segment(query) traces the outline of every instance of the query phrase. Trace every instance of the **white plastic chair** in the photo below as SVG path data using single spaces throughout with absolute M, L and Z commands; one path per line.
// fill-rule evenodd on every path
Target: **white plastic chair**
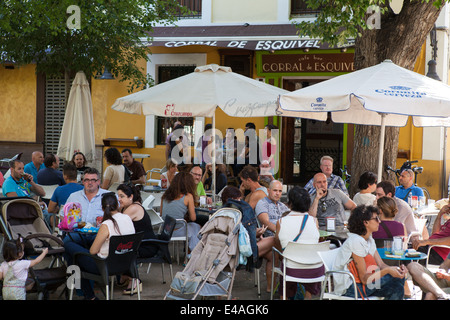
M 450 249 L 450 246 L 444 245 L 430 245 L 428 248 L 427 256 L 426 261 L 426 265 L 425 263 L 426 268 L 432 271 L 437 271 L 435 270 L 439 269 L 440 265 L 434 265 L 429 263 L 429 260 L 431 249 L 435 247 L 447 248 Z
M 142 205 L 146 211 L 147 210 L 153 209 L 153 205 L 155 200 L 155 196 L 154 195 L 150 195 L 143 201 Z
M 340 249 L 332 249 L 334 250 L 323 251 L 317 252 L 324 264 L 325 270 L 325 277 L 322 283 L 321 290 L 320 300 L 328 299 L 331 300 L 363 300 L 357 297 L 357 290 L 355 290 L 355 297 L 349 297 L 340 295 L 334 292 L 333 288 L 332 277 L 333 274 L 344 274 L 349 276 L 352 280 L 354 286 L 356 289 L 356 282 L 354 277 L 352 273 L 348 271 L 344 270 L 333 270 L 334 263 L 337 255 Z M 381 297 L 372 296 L 365 299 L 372 300 L 385 300 Z M 328 290 L 326 293 L 326 288 Z
M 45 195 L 41 197 L 41 198 L 50 200 L 55 190 L 59 185 L 57 184 L 55 185 L 38 185 L 40 186 L 44 189 L 45 193 Z
M 324 275 L 314 278 L 299 278 L 292 276 L 286 274 L 286 267 L 293 269 L 306 269 L 317 268 L 323 265 L 323 263 L 318 253 L 320 251 L 327 251 L 330 247 L 330 241 L 326 241 L 315 244 L 306 244 L 294 242 L 289 242 L 285 249 L 281 252 L 274 247 L 272 249 L 273 256 L 271 292 L 271 300 L 273 300 L 274 280 L 275 273 L 282 275 L 283 279 L 283 300 L 286 300 L 286 282 L 309 283 L 322 282 L 325 277 Z M 282 259 L 282 267 L 276 267 L 275 264 L 276 253 L 278 253 Z
M 157 186 L 160 182 L 160 177 L 158 177 L 158 179 L 152 177 L 153 173 L 159 174 L 160 175 L 168 170 L 166 168 L 165 166 L 162 168 L 154 168 L 150 170 L 147 170 L 146 175 L 146 184 L 148 185 L 157 184 Z
M 188 247 L 188 238 L 187 221 L 183 219 L 176 219 L 177 223 L 176 227 L 182 224 L 181 228 L 185 228 L 186 231 L 185 235 L 181 236 L 172 236 L 170 240 L 173 244 L 173 248 L 174 252 L 176 250 L 177 261 L 178 265 L 180 263 L 179 258 L 179 252 L 178 243 L 180 242 L 184 242 L 185 244 L 185 256 L 184 263 L 187 263 Z M 177 245 L 175 250 L 175 244 Z
M 417 236 L 419 236 L 420 239 L 422 239 L 423 231 L 426 225 L 427 221 L 427 219 L 425 218 L 414 218 L 414 220 L 416 228 L 419 231 L 414 231 L 409 235 L 406 243 L 408 243 L 410 242 L 412 237 Z

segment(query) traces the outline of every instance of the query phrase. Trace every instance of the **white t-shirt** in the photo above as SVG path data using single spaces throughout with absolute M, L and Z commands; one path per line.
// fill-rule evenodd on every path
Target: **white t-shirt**
M 376 197 L 374 194 L 370 193 L 362 193 L 358 192 L 354 197 L 353 200 L 357 206 L 361 205 L 365 205 L 367 206 L 371 205 L 373 206 L 376 199 Z
M 0 265 L 0 269 L 3 275 L 4 278 L 6 274 L 10 266 L 12 266 L 14 275 L 16 278 L 21 280 L 26 281 L 26 280 L 28 276 L 28 270 L 30 266 L 31 260 L 20 260 L 16 261 L 13 261 L 9 262 L 9 263 L 5 261 Z
M 102 226 L 103 224 L 107 225 L 109 232 L 109 236 L 103 244 L 98 255 L 102 258 L 106 258 L 109 253 L 109 246 L 110 240 L 109 242 L 111 236 L 122 235 L 134 234 L 135 230 L 134 225 L 131 219 L 128 215 L 120 213 L 113 214 L 113 218 L 117 223 L 119 229 L 119 233 L 115 227 L 113 221 L 109 220 L 102 222 Z
M 280 226 L 280 230 L 278 235 L 282 248 L 285 248 L 287 246 L 288 242 L 293 241 L 299 232 L 304 219 L 307 213 L 291 212 L 289 214 L 279 220 Z M 313 216 L 308 216 L 308 219 L 300 237 L 298 238 L 297 243 L 310 244 L 317 244 L 319 241 L 319 231 L 317 227 L 316 220 Z
M 123 183 L 125 178 L 125 169 L 123 165 L 109 165 L 105 170 L 103 177 L 104 180 L 110 180 L 110 184 L 117 183 Z
M 374 255 L 377 248 L 374 240 L 371 235 L 367 241 L 361 236 L 353 233 L 349 233 L 347 239 L 340 248 L 334 250 L 339 250 L 334 263 L 333 270 L 342 270 L 349 271 L 347 266 L 351 259 L 353 253 L 361 257 L 365 257 L 368 254 Z M 335 292 L 340 295 L 344 294 L 346 290 L 352 283 L 352 281 L 348 275 L 340 274 L 335 273 L 333 279 L 334 277 Z

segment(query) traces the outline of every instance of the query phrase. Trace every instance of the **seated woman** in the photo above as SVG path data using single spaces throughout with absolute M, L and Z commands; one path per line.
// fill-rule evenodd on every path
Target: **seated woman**
M 117 189 L 117 194 L 120 206 L 120 211 L 130 217 L 133 222 L 136 233 L 141 232 L 145 233 L 143 239 L 155 239 L 157 238 L 154 232 L 150 217 L 146 212 L 141 203 L 142 203 L 140 192 L 133 184 L 120 184 Z M 157 254 L 158 250 L 158 245 L 148 244 L 144 242 L 139 246 L 138 253 L 138 257 L 144 257 L 148 258 Z M 131 294 L 131 280 L 127 277 L 121 277 L 126 279 L 120 283 L 124 285 L 127 283 L 129 287 L 122 293 L 127 294 Z M 135 288 L 135 293 L 137 293 L 137 288 Z
M 274 245 L 274 237 L 263 237 L 264 232 L 266 231 L 267 227 L 257 228 L 257 220 L 253 208 L 246 202 L 242 198 L 242 194 L 238 188 L 233 186 L 228 186 L 222 191 L 221 199 L 224 207 L 230 207 L 239 209 L 242 213 L 242 223 L 246 228 L 249 234 L 251 244 L 253 253 L 253 265 L 257 263 L 257 258 L 266 259 L 266 268 L 267 292 L 270 292 L 272 269 L 272 248 Z
M 387 300 L 403 300 L 404 296 L 404 286 L 407 270 L 404 265 L 399 266 L 389 266 L 385 264 L 379 255 L 374 241 L 371 234 L 379 229 L 379 225 L 378 208 L 371 206 L 357 206 L 352 212 L 349 218 L 348 223 L 349 236 L 340 248 L 333 266 L 335 270 L 344 270 L 352 272 L 355 277 L 357 288 L 355 288 L 349 276 L 344 274 L 334 274 L 335 293 L 351 297 L 355 297 L 355 289 L 359 298 L 374 296 L 383 297 Z
M 174 159 L 170 158 L 166 161 L 166 163 L 165 168 L 166 166 L 167 171 L 161 174 L 160 181 L 161 179 L 159 186 L 165 189 L 169 187 L 174 177 L 178 172 L 178 168 L 177 163 Z
M 357 206 L 360 205 L 374 205 L 376 198 L 374 194 L 376 189 L 377 181 L 377 175 L 371 172 L 365 171 L 360 177 L 358 184 L 358 188 L 361 190 L 354 196 L 353 200 Z
M 194 182 L 193 177 L 190 173 L 185 172 L 181 172 L 176 174 L 167 190 L 164 193 L 161 200 L 160 212 L 163 219 L 168 215 L 176 219 L 184 219 L 188 222 L 187 225 L 188 247 L 191 252 L 193 250 L 199 241 L 197 235 L 201 228 L 199 224 L 195 222 L 196 220 L 195 204 L 196 200 L 196 186 Z M 178 224 L 177 224 L 173 233 L 173 237 L 186 236 L 186 229 Z
M 129 216 L 119 212 L 119 204 L 115 193 L 113 192 L 102 194 L 102 208 L 104 212 L 104 216 L 96 237 L 90 248 L 86 248 L 75 242 L 69 242 L 65 243 L 65 257 L 68 265 L 73 264 L 73 257 L 76 252 L 88 252 L 93 255 L 97 254 L 100 258 L 107 258 L 109 251 L 109 240 L 111 236 L 120 235 L 126 235 L 135 233 L 135 231 L 132 220 Z M 100 274 L 95 262 L 91 257 L 81 255 L 77 262 L 80 269 L 92 273 Z M 96 299 L 92 285 L 88 279 L 81 279 L 81 289 L 83 292 L 86 300 L 92 300 Z
M 125 168 L 122 163 L 122 158 L 121 154 L 117 148 L 110 148 L 105 151 L 104 155 L 108 166 L 105 170 L 103 177 L 103 182 L 100 188 L 107 189 L 114 183 L 123 183 L 125 178 Z
M 292 211 L 277 221 L 276 225 L 275 242 L 275 247 L 282 252 L 289 242 L 293 241 L 297 238 L 296 243 L 315 244 L 319 242 L 318 220 L 314 217 L 307 214 L 311 204 L 311 199 L 309 193 L 304 188 L 298 187 L 293 187 L 288 194 L 288 205 Z M 304 278 L 314 278 L 322 276 L 325 272 L 324 265 L 307 270 L 303 269 L 291 269 L 286 266 L 286 274 Z M 302 283 L 305 289 L 304 300 L 310 300 L 312 296 L 320 294 L 320 281 L 313 283 Z M 291 298 L 295 296 L 297 288 L 297 282 L 286 282 L 286 292 L 287 298 Z M 305 218 L 307 219 L 303 230 L 298 238 L 297 237 Z M 281 287 L 278 292 L 283 292 Z M 280 287 L 283 285 L 280 280 Z
M 380 220 L 380 227 L 377 231 L 373 232 L 372 236 L 376 243 L 378 247 L 383 247 L 384 243 L 382 243 L 381 239 L 391 239 L 396 236 L 400 236 L 404 237 L 404 241 L 408 240 L 407 239 L 407 232 L 405 226 L 400 222 L 394 220 L 396 214 L 398 210 L 395 200 L 392 198 L 384 196 L 385 197 L 380 197 L 377 201 L 378 212 Z M 380 239 L 380 241 L 376 240 Z

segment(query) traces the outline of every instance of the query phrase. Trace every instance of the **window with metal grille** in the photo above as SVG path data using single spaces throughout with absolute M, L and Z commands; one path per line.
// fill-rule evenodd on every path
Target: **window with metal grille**
M 321 10 L 321 6 L 317 9 L 312 9 L 308 7 L 306 1 L 304 0 L 291 0 L 291 15 L 305 15 L 316 14 L 320 12 Z
M 194 144 L 194 118 L 190 117 L 173 118 L 163 117 L 156 117 L 157 125 L 157 133 L 156 138 L 157 144 L 164 145 L 166 138 L 172 131 L 174 123 L 178 120 L 184 125 L 184 132 L 189 139 L 192 147 Z M 162 83 L 166 81 L 171 80 L 184 75 L 194 72 L 196 65 L 163 65 L 158 67 L 158 83 Z
M 178 17 L 181 18 L 201 18 L 202 16 L 202 0 L 178 0 L 179 4 L 188 8 L 191 12 L 191 13 L 186 15 L 182 15 L 180 11 Z
M 66 91 L 64 78 L 51 79 L 47 77 L 45 89 L 45 116 L 44 139 L 44 155 L 51 153 L 56 154 L 58 149 L 59 141 L 64 120 L 66 105 Z

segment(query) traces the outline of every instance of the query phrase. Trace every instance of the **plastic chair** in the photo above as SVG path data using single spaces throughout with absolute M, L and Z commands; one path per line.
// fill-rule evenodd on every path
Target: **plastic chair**
M 348 271 L 344 270 L 333 270 L 334 263 L 340 248 L 337 249 L 317 252 L 324 264 L 325 270 L 325 277 L 322 283 L 321 290 L 320 300 L 328 299 L 331 300 L 363 300 L 357 297 L 357 292 L 355 289 L 355 297 L 342 296 L 334 292 L 333 288 L 332 279 L 333 274 L 342 274 L 346 275 L 350 277 L 356 289 L 356 282 L 354 277 L 352 273 Z M 374 296 L 366 298 L 369 300 L 383 300 L 383 297 L 378 297 Z M 328 288 L 328 292 L 324 291 Z
M 427 256 L 426 260 L 426 264 L 425 265 L 427 269 L 431 270 L 435 270 L 439 269 L 440 266 L 438 265 L 429 264 L 429 262 L 430 252 L 432 248 L 437 247 L 445 248 L 450 249 L 450 246 L 444 245 L 430 245 L 428 248 Z
M 274 280 L 275 273 L 280 274 L 283 278 L 283 300 L 286 300 L 286 282 L 308 283 L 321 282 L 325 279 L 324 275 L 314 278 L 300 278 L 292 276 L 286 273 L 286 268 L 288 267 L 292 269 L 308 269 L 320 267 L 324 264 L 316 252 L 321 251 L 327 251 L 330 247 L 330 241 L 326 241 L 315 244 L 306 244 L 294 242 L 289 242 L 285 249 L 281 252 L 274 247 L 272 248 L 273 258 L 271 292 L 271 300 L 273 300 Z M 278 253 L 282 259 L 282 267 L 276 267 L 275 265 L 276 253 Z
M 152 263 L 160 263 L 162 270 L 162 278 L 163 284 L 165 284 L 164 271 L 164 263 L 168 263 L 170 270 L 171 280 L 173 279 L 173 275 L 172 262 L 170 253 L 169 249 L 169 245 L 172 234 L 176 224 L 176 220 L 170 216 L 166 216 L 161 231 L 161 233 L 157 235 L 157 239 L 146 239 L 142 240 L 142 243 L 158 245 L 159 249 L 156 255 L 151 257 L 139 257 L 137 260 L 137 264 L 148 263 L 147 273 L 149 273 Z
M 45 199 L 50 200 L 56 188 L 60 186 L 57 184 L 55 185 L 40 185 L 44 190 L 45 191 L 45 195 L 41 197 L 43 198 L 41 199 Z
M 178 242 L 184 242 L 185 244 L 185 256 L 184 263 L 188 262 L 187 261 L 188 249 L 188 238 L 187 221 L 183 219 L 176 219 L 177 223 L 177 224 L 181 224 L 183 226 L 180 228 L 184 228 L 186 231 L 185 235 L 181 236 L 174 237 L 172 236 L 170 240 L 173 244 L 174 251 L 176 250 L 177 259 L 177 263 L 179 264 L 180 263 L 179 259 L 179 255 Z M 175 248 L 175 242 L 177 245 L 176 249 Z
M 134 279 L 139 279 L 139 276 L 136 262 L 137 258 L 138 249 L 141 243 L 143 236 L 143 232 L 133 234 L 116 236 L 110 236 L 109 252 L 107 258 L 102 258 L 97 255 L 92 255 L 85 252 L 74 253 L 74 264 L 76 264 L 80 256 L 87 256 L 93 258 L 98 268 L 99 274 L 91 273 L 81 270 L 81 278 L 92 280 L 100 284 L 105 286 L 105 294 L 106 300 L 110 300 L 109 292 L 110 282 L 111 284 L 111 300 L 113 296 L 114 282 L 114 276 L 127 273 Z M 71 286 L 69 299 L 72 300 L 74 286 Z M 140 287 L 138 283 L 137 288 L 138 301 L 140 299 Z M 132 291 L 134 290 L 134 281 L 133 279 Z
M 168 170 L 166 168 L 164 165 L 164 167 L 160 169 L 158 168 L 154 168 L 150 170 L 147 170 L 146 175 L 146 184 L 148 185 L 157 184 L 157 186 L 160 182 L 160 178 L 157 179 L 153 178 L 152 177 L 153 173 L 159 174 L 160 175 Z
M 151 195 L 150 195 L 143 201 L 142 205 L 146 211 L 147 210 L 153 209 L 153 204 L 155 200 L 155 196 Z

